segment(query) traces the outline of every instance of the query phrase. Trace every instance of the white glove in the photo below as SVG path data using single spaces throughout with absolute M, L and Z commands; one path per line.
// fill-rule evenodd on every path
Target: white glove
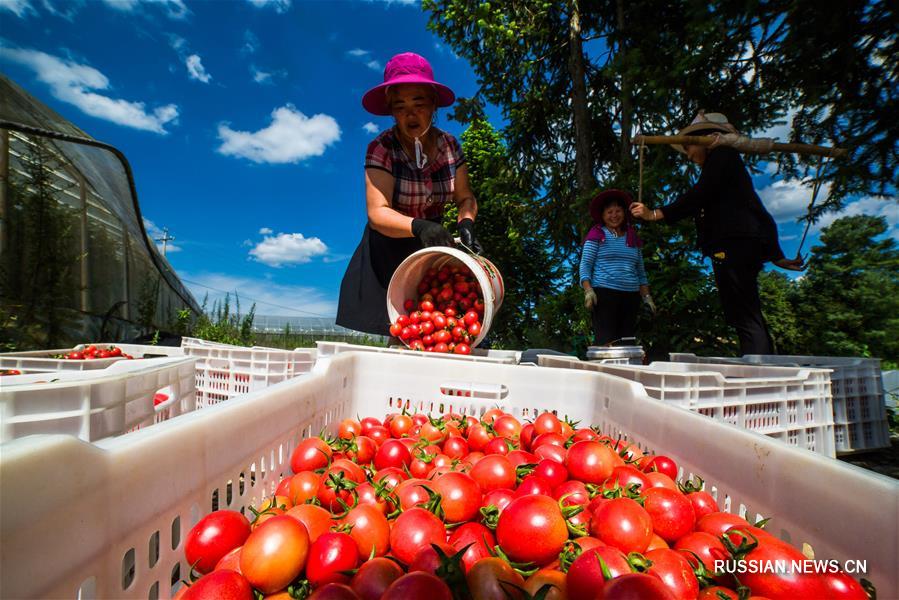
M 584 299 L 585 306 L 588 310 L 592 310 L 597 302 L 597 297 L 595 293 L 592 288 L 590 289 L 585 289 L 585 301 Z
M 643 302 L 648 306 L 652 314 L 655 315 L 657 312 L 657 308 L 650 294 L 647 294 L 642 297 Z

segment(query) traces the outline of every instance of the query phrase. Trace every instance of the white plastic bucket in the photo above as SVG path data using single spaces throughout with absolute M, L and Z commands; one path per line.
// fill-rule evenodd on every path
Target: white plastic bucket
M 405 314 L 404 303 L 406 299 L 418 297 L 418 284 L 430 268 L 439 269 L 445 265 L 464 265 L 472 271 L 480 287 L 485 307 L 480 333 L 470 346 L 475 347 L 482 341 L 489 331 L 495 314 L 499 309 L 504 299 L 504 285 L 502 277 L 496 266 L 486 258 L 460 250 L 448 247 L 437 246 L 418 250 L 405 259 L 396 270 L 390 280 L 387 295 L 387 311 L 391 322 L 395 322 L 399 314 Z

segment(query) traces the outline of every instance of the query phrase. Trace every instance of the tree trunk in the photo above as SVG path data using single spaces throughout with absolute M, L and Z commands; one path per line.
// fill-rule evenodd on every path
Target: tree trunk
M 626 73 L 622 73 L 621 78 L 621 96 L 620 100 L 621 110 L 621 147 L 620 166 L 623 168 L 631 158 L 630 138 L 631 122 L 631 89 L 630 82 Z M 624 40 L 626 39 L 624 31 L 624 4 L 623 0 L 617 0 L 617 28 L 620 39 L 618 50 L 618 54 L 623 57 L 625 53 Z
M 590 123 L 588 110 L 583 51 L 582 50 L 580 18 L 578 0 L 569 0 L 570 13 L 568 70 L 572 83 L 572 90 L 571 99 L 574 119 L 575 141 L 575 155 L 577 190 L 579 196 L 584 196 L 591 192 L 596 185 L 593 173 L 593 164 L 591 148 Z

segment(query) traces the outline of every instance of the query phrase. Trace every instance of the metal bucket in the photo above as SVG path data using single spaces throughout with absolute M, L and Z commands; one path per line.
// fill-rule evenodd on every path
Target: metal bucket
M 644 361 L 645 354 L 641 345 L 635 345 L 631 346 L 589 346 L 586 355 L 588 361 L 604 363 L 642 365 Z

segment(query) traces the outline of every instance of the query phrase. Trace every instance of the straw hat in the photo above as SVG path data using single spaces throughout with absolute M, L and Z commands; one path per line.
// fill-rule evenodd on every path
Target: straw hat
M 729 123 L 727 117 L 721 113 L 706 113 L 701 109 L 690 125 L 680 130 L 677 134 L 678 136 L 689 135 L 706 135 L 718 132 L 723 133 L 739 133 L 735 127 Z M 670 144 L 673 148 L 682 153 L 686 153 L 685 148 L 680 144 Z
M 386 91 L 389 86 L 403 84 L 417 84 L 433 86 L 437 94 L 437 107 L 444 107 L 449 106 L 455 101 L 455 93 L 448 87 L 435 81 L 432 68 L 428 61 L 423 57 L 414 53 L 409 52 L 394 55 L 384 68 L 384 82 L 367 91 L 362 99 L 362 106 L 370 113 L 381 116 L 389 116 L 391 112 L 387 102 Z

